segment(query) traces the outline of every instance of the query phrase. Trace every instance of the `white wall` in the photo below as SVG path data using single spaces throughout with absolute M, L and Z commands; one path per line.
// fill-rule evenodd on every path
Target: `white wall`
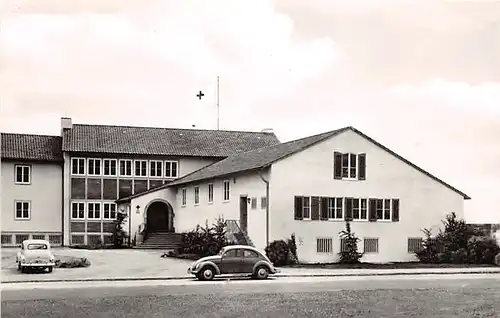
M 463 197 L 423 174 L 351 131 L 350 130 L 276 163 L 272 165 L 270 190 L 271 240 L 289 238 L 292 233 L 296 234 L 299 260 L 306 262 L 332 262 L 338 260 L 337 254 L 340 250 L 339 232 L 345 228 L 345 221 L 302 221 L 294 220 L 294 195 L 369 198 L 400 198 L 400 222 L 379 221 L 375 222 L 359 221 L 351 221 L 352 229 L 358 237 L 379 237 L 379 253 L 366 255 L 362 260 L 367 262 L 406 261 L 416 260 L 414 255 L 407 252 L 407 237 L 423 237 L 421 228 L 439 227 L 446 214 L 456 211 L 457 217 L 463 217 Z M 333 151 L 357 153 L 366 153 L 366 180 L 362 181 L 333 180 Z M 316 252 L 316 237 L 332 237 L 334 252 L 329 255 L 321 255 Z M 363 251 L 363 242 L 357 245 Z
M 225 219 L 239 220 L 240 216 L 240 195 L 247 195 L 249 198 L 256 197 L 258 201 L 256 209 L 251 209 L 251 204 L 248 202 L 248 235 L 256 247 L 260 249 L 265 249 L 265 216 L 266 210 L 261 208 L 260 201 L 266 194 L 266 188 L 265 184 L 260 177 L 258 172 L 254 172 L 227 178 L 230 182 L 230 200 L 227 202 L 223 202 L 223 193 L 222 189 L 223 179 L 206 181 L 195 184 L 186 185 L 187 195 L 187 202 L 186 206 L 181 206 L 182 198 L 182 185 L 178 189 L 175 201 L 175 222 L 176 232 L 182 232 L 192 230 L 198 224 L 204 227 L 206 220 L 211 226 L 220 215 Z M 214 203 L 208 203 L 208 183 L 214 183 Z M 194 186 L 200 186 L 200 203 L 194 206 Z M 267 172 L 263 173 L 264 179 L 268 177 Z
M 1 185 L 2 189 L 1 212 L 1 232 L 28 232 L 32 233 L 41 232 L 56 232 L 60 233 L 62 230 L 62 166 L 57 164 L 51 163 L 16 162 L 1 161 Z M 15 164 L 31 165 L 31 184 L 25 185 L 15 184 Z M 31 218 L 28 220 L 17 220 L 14 218 L 15 214 L 14 200 L 31 201 Z

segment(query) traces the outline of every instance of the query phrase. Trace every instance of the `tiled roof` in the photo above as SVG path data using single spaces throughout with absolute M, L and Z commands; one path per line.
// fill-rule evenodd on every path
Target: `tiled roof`
M 222 176 L 245 171 L 259 169 L 268 166 L 274 162 L 305 149 L 315 144 L 343 131 L 348 128 L 336 130 L 276 145 L 230 156 L 225 159 L 198 170 L 179 179 L 173 182 L 168 185 L 178 185 Z
M 62 138 L 58 136 L 38 135 L 23 134 L 5 133 L 1 133 L 1 159 L 22 160 L 45 161 L 60 162 L 64 161 L 61 148 L 62 146 Z
M 172 186 L 177 186 L 185 184 L 224 176 L 241 172 L 255 170 L 268 166 L 277 161 L 307 148 L 328 138 L 332 137 L 345 131 L 350 130 L 365 138 L 372 143 L 434 180 L 464 197 L 464 199 L 470 199 L 469 196 L 402 157 L 393 151 L 386 147 L 354 128 L 349 126 L 344 128 L 312 136 L 272 146 L 262 148 L 229 156 L 227 158 L 193 172 L 179 179 L 159 187 L 147 191 L 143 193 L 139 193 L 127 198 L 120 199 L 119 201 L 125 201 L 142 195 L 143 194 L 157 191 Z
M 233 154 L 278 144 L 279 141 L 274 133 L 214 130 L 182 129 L 142 127 L 74 124 L 71 129 L 66 129 L 63 134 L 63 151 L 74 152 L 100 153 L 178 156 L 223 157 Z

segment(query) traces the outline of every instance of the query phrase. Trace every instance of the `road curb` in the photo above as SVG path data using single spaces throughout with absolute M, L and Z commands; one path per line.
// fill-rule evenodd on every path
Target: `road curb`
M 428 275 L 455 275 L 474 274 L 478 275 L 491 274 L 500 274 L 500 270 L 498 271 L 476 271 L 472 272 L 468 271 L 452 272 L 441 272 L 437 271 L 433 272 L 404 272 L 382 273 L 336 273 L 314 274 L 284 274 L 280 273 L 271 276 L 275 277 L 282 277 L 286 278 L 289 277 L 359 277 L 382 276 L 405 276 Z M 49 283 L 72 282 L 103 282 L 110 281 L 108 282 L 119 281 L 154 281 L 177 280 L 195 280 L 195 276 L 179 276 L 175 277 L 141 277 L 119 278 L 99 278 L 77 279 L 58 279 L 36 280 L 22 280 L 1 282 L 2 285 L 7 284 L 38 283 Z

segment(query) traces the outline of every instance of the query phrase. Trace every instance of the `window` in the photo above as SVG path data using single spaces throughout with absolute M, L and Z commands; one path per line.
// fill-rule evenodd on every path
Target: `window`
M 241 249 L 232 249 L 228 251 L 224 254 L 224 257 L 242 257 L 243 254 Z
M 346 252 L 347 250 L 347 243 L 346 239 L 341 239 L 340 242 L 340 251 L 342 252 Z
M 194 203 L 195 205 L 199 204 L 199 186 L 195 186 L 194 189 Z
M 72 202 L 71 209 L 72 209 L 71 213 L 72 217 L 72 219 L 84 219 L 85 217 L 85 203 L 81 202 Z
M 230 184 L 229 180 L 225 180 L 224 182 L 223 180 L 223 201 L 229 201 L 230 199 Z
M 251 200 L 251 209 L 256 209 L 257 207 L 257 199 L 256 197 L 252 197 Z
M 119 163 L 120 167 L 119 174 L 121 176 L 132 176 L 132 160 L 120 160 Z
M 364 241 L 364 253 L 378 253 L 378 238 L 365 238 Z
M 366 174 L 366 154 L 360 154 L 346 153 L 334 152 L 334 178 L 337 179 L 365 180 Z
M 101 159 L 88 159 L 88 175 L 101 175 Z
M 163 162 L 161 161 L 150 161 L 150 176 L 153 177 L 162 177 L 163 175 Z
M 30 218 L 30 201 L 16 201 L 15 204 L 15 210 L 16 208 L 15 215 L 15 219 L 22 220 L 29 220 Z
M 88 203 L 87 219 L 99 219 L 101 218 L 101 214 L 100 213 L 101 207 L 100 203 Z
M 115 159 L 104 159 L 103 162 L 103 175 L 108 176 L 116 176 L 117 174 L 117 160 Z
M 186 188 L 183 188 L 182 191 L 182 195 L 181 206 L 186 206 L 187 192 Z
M 267 197 L 261 197 L 261 209 L 265 209 L 267 206 Z
M 343 219 L 343 198 L 335 198 L 331 197 L 333 198 L 328 198 L 328 219 Z
M 332 253 L 333 251 L 333 242 L 332 238 L 317 238 L 317 253 Z
M 376 212 L 377 220 L 391 220 L 391 200 L 389 199 L 375 199 L 376 201 Z
M 85 175 L 85 159 L 83 158 L 73 158 L 71 159 L 72 169 L 72 175 Z
M 147 160 L 136 160 L 135 163 L 135 176 L 146 177 L 147 175 L 147 167 L 148 163 Z
M 242 250 L 244 251 L 243 254 L 244 258 L 259 258 L 259 255 L 254 251 L 246 249 Z
M 114 203 L 103 203 L 103 218 L 112 220 L 116 219 L 116 204 Z
M 310 219 L 311 217 L 311 198 L 309 197 L 303 197 L 302 209 L 303 209 L 302 213 L 303 219 Z
M 15 165 L 15 183 L 18 184 L 30 184 L 31 180 L 31 166 L 27 165 Z
M 170 178 L 177 178 L 178 176 L 178 162 L 176 161 L 165 161 L 165 177 Z
M 213 184 L 208 184 L 208 201 L 209 203 L 213 203 Z
M 415 253 L 422 250 L 423 246 L 423 239 L 421 238 L 408 238 L 408 253 Z
M 368 219 L 367 208 L 367 199 L 362 199 L 354 198 L 353 200 L 352 198 L 353 210 L 353 220 L 366 220 Z

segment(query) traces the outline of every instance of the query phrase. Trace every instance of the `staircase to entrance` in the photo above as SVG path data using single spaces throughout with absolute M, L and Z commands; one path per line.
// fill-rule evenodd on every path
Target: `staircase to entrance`
M 156 249 L 169 250 L 173 250 L 181 246 L 182 238 L 182 233 L 177 233 L 165 231 L 157 231 L 155 232 L 148 233 L 147 237 L 142 244 L 134 247 L 140 249 Z

